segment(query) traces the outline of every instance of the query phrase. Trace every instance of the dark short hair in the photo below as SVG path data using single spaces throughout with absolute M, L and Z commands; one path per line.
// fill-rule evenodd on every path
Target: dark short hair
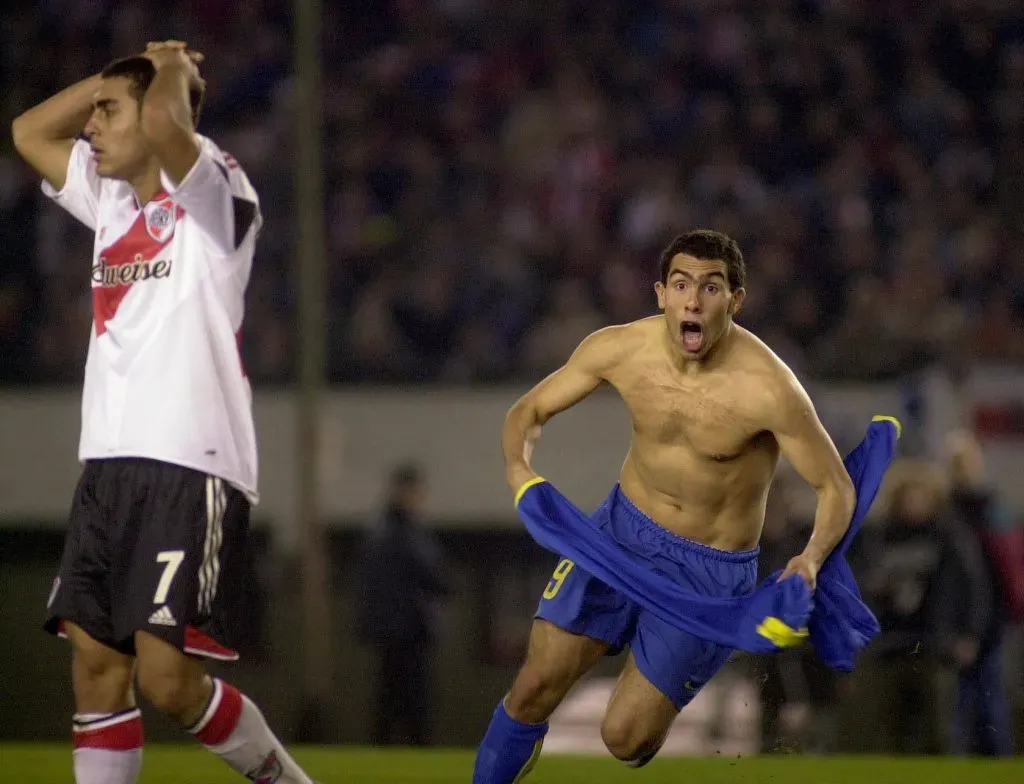
M 666 285 L 672 259 L 680 253 L 704 260 L 720 260 L 726 264 L 728 281 L 730 289 L 734 290 L 744 287 L 746 280 L 746 268 L 742 253 L 736 241 L 721 232 L 705 229 L 699 229 L 677 236 L 663 251 L 660 258 L 660 281 Z
M 143 56 L 134 56 L 113 61 L 101 71 L 101 78 L 126 78 L 130 84 L 129 92 L 136 101 L 141 105 L 144 95 L 155 77 L 156 69 L 151 60 Z M 205 91 L 201 89 L 190 88 L 189 95 L 193 124 L 197 126 L 205 96 Z

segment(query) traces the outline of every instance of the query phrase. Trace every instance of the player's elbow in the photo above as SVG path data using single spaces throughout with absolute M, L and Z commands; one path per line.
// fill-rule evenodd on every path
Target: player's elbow
M 13 120 L 11 127 L 11 136 L 13 145 L 17 152 L 24 158 L 26 154 L 26 151 L 30 145 L 33 135 L 30 122 L 26 120 L 25 115 L 21 115 Z
M 848 520 L 852 517 L 856 504 L 856 493 L 854 485 L 848 473 L 844 471 L 839 475 L 834 478 L 832 485 L 837 501 L 843 512 L 843 518 Z
M 546 419 L 542 414 L 537 404 L 536 397 L 530 393 L 521 398 L 508 410 L 505 420 L 506 428 L 510 427 L 519 430 L 524 430 L 534 426 L 542 425 Z

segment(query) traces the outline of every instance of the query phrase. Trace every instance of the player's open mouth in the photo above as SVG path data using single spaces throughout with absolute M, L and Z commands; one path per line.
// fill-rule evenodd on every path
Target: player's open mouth
M 699 352 L 702 348 L 704 339 L 702 326 L 698 323 L 694 322 L 683 322 L 680 327 L 681 335 L 681 340 L 684 350 L 688 352 Z

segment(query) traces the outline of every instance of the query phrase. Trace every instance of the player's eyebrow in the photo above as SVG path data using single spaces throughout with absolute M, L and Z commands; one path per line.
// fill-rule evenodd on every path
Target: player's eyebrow
M 694 276 L 690 273 L 681 269 L 672 269 L 669 274 L 670 280 L 674 275 L 682 276 L 690 280 L 694 280 Z M 698 276 L 706 280 L 715 277 L 724 282 L 726 279 L 722 272 L 714 271 L 700 276 Z
M 95 101 L 94 106 L 99 109 L 107 110 L 111 108 L 116 107 L 118 103 L 116 99 L 110 98 L 104 98 Z

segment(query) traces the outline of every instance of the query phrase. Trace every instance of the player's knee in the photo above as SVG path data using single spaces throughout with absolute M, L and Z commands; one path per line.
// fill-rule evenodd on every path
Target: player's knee
M 544 668 L 533 666 L 528 663 L 518 674 L 506 699 L 506 710 L 518 720 L 533 723 L 545 721 L 557 706 L 572 685 L 574 679 L 573 673 L 555 668 Z
M 603 742 L 614 757 L 632 767 L 640 767 L 652 760 L 660 748 L 663 740 L 660 736 L 656 737 L 647 732 L 635 721 L 624 715 L 608 715 L 602 723 L 601 734 Z

